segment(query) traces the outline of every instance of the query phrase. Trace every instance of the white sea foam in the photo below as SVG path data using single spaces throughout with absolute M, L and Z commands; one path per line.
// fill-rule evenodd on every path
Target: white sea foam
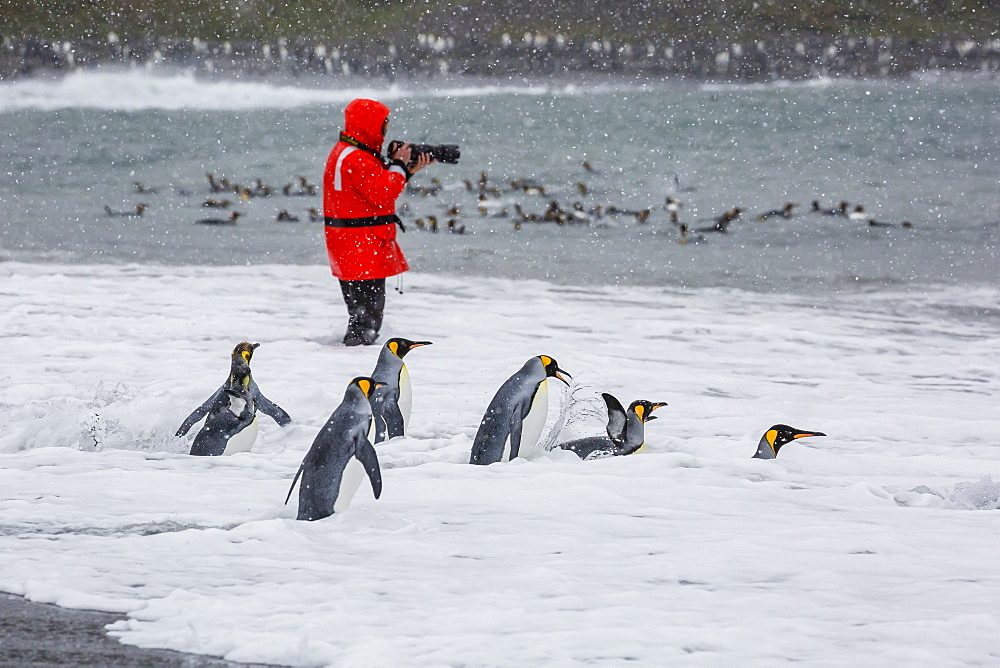
M 469 82 L 460 85 L 444 84 L 432 86 L 425 84 L 378 84 L 376 79 L 369 85 L 344 85 L 342 79 L 317 77 L 302 85 L 280 84 L 256 80 L 208 79 L 198 77 L 191 71 L 169 73 L 135 68 L 127 70 L 115 69 L 76 71 L 63 76 L 33 78 L 0 83 L 0 113 L 23 109 L 53 110 L 67 108 L 84 108 L 117 111 L 166 110 L 237 110 L 303 107 L 313 105 L 342 105 L 357 97 L 372 97 L 387 101 L 425 97 L 471 97 L 497 95 L 584 95 L 584 90 L 573 84 L 552 85 L 541 83 L 478 84 Z M 618 86 L 600 86 L 597 90 L 617 90 Z
M 956 484 L 953 493 L 954 502 L 960 507 L 969 509 L 990 510 L 1000 509 L 1000 483 L 994 482 L 990 476 L 986 476 L 978 482 L 965 482 Z
M 76 71 L 61 75 L 19 79 L 0 83 L 0 113 L 26 109 L 50 110 L 77 108 L 117 111 L 166 110 L 239 110 L 301 107 L 313 105 L 341 105 L 357 97 L 372 97 L 387 101 L 425 97 L 482 97 L 498 95 L 593 96 L 656 91 L 683 84 L 667 80 L 639 81 L 607 79 L 586 82 L 533 79 L 507 81 L 456 77 L 425 81 L 394 83 L 377 79 L 347 79 L 318 76 L 294 83 L 278 83 L 251 78 L 205 78 L 187 70 L 134 67 L 127 69 L 107 67 Z M 757 83 L 711 82 L 699 84 L 704 91 L 739 91 L 782 88 L 819 88 L 887 85 L 883 81 L 824 76 L 794 81 L 784 80 Z M 994 86 L 998 80 L 995 74 L 932 72 L 914 73 L 910 79 L 920 85 L 958 85 L 972 81 Z
M 845 86 L 859 85 L 859 80 L 851 77 L 839 77 L 819 76 L 800 80 L 779 80 L 763 82 L 708 82 L 701 84 L 702 90 L 711 91 L 747 91 L 763 89 L 782 89 L 786 88 L 795 89 L 799 88 L 812 89 L 826 88 L 838 85 Z
M 414 275 L 404 296 L 390 295 L 386 333 L 434 341 L 406 357 L 415 390 L 410 434 L 378 446 L 385 487 L 380 501 L 363 485 L 351 511 L 315 523 L 294 522 L 294 504 L 280 505 L 302 456 L 352 378 L 373 368 L 377 350 L 328 345 L 344 325 L 338 291 L 324 266 L 199 267 L 30 265 L 4 262 L 0 266 L 3 366 L 0 379 L 0 589 L 56 604 L 127 612 L 112 632 L 128 643 L 292 665 L 592 664 L 694 662 L 716 665 L 766 665 L 794 661 L 835 666 L 862 661 L 898 665 L 991 664 L 999 653 L 995 513 L 961 511 L 992 506 L 1000 473 L 999 338 L 994 327 L 972 315 L 1000 304 L 996 288 L 811 298 L 714 290 L 566 288 L 543 283 Z M 572 436 L 600 434 L 604 421 L 592 413 L 600 392 L 669 403 L 646 428 L 647 453 L 586 463 L 563 451 L 483 468 L 466 463 L 477 426 L 495 389 L 532 354 L 551 354 L 574 378 Z M 219 458 L 188 457 L 189 440 L 172 436 L 182 418 L 225 378 L 230 348 L 242 338 L 262 343 L 252 363 L 263 393 L 290 412 L 295 422 L 284 430 L 264 417 L 254 452 Z M 786 445 L 777 461 L 750 460 L 761 432 L 777 421 L 829 434 Z

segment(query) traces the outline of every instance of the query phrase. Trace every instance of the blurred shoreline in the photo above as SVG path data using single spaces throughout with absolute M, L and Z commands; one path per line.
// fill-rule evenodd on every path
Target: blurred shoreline
M 151 665 L 184 668 L 219 668 L 233 666 L 264 666 L 260 664 L 236 663 L 213 657 L 160 649 L 147 649 L 124 644 L 108 635 L 105 629 L 107 625 L 124 618 L 124 615 L 97 611 L 61 608 L 54 605 L 33 602 L 19 596 L 0 593 L 0 664 L 9 666 L 20 665 L 61 665 L 126 666 Z
M 528 32 L 515 39 L 506 34 L 500 39 L 441 37 L 424 33 L 408 44 L 379 39 L 363 44 L 344 44 L 304 38 L 238 42 L 172 38 L 121 39 L 113 32 L 101 39 L 4 38 L 0 47 L 0 80 L 18 79 L 44 73 L 68 72 L 108 65 L 140 67 L 184 67 L 203 74 L 235 76 L 304 75 L 358 76 L 387 79 L 455 75 L 498 77 L 542 75 L 611 74 L 645 78 L 669 77 L 722 82 L 760 82 L 828 77 L 897 77 L 928 70 L 991 73 L 1000 72 L 1000 39 L 977 41 L 966 39 L 909 39 L 827 36 L 749 41 L 654 39 L 632 42 L 567 38 L 563 36 Z

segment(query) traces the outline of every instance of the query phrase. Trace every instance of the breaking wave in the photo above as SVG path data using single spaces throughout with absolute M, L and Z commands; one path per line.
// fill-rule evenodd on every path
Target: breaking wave
M 434 86 L 420 83 L 378 85 L 376 81 L 344 86 L 344 81 L 334 77 L 319 77 L 297 85 L 256 80 L 215 80 L 200 78 L 192 71 L 166 73 L 139 69 L 125 70 L 97 70 L 73 72 L 64 76 L 26 79 L 0 84 L 0 113 L 29 109 L 47 111 L 76 108 L 131 112 L 149 110 L 205 110 L 232 111 L 272 108 L 295 108 L 317 105 L 342 105 L 357 97 L 372 97 L 385 101 L 433 97 L 470 97 L 500 95 L 590 95 L 600 91 L 611 92 L 622 89 L 622 85 L 608 84 L 590 87 L 564 81 L 556 84 L 537 82 L 444 82 Z M 643 90 L 643 85 L 624 85 L 628 90 Z

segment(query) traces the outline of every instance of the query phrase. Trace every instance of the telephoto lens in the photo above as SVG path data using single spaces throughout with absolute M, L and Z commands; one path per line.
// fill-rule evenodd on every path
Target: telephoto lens
M 415 154 L 428 153 L 438 162 L 450 164 L 456 164 L 459 162 L 460 154 L 459 146 L 451 144 L 441 145 L 411 145 Z
M 439 162 L 449 164 L 458 164 L 460 157 L 460 150 L 458 145 L 450 144 L 441 145 L 419 144 L 411 144 L 411 165 L 415 163 L 419 155 L 428 153 L 431 157 Z M 398 140 L 393 140 L 389 145 L 389 154 L 393 152 L 404 143 Z

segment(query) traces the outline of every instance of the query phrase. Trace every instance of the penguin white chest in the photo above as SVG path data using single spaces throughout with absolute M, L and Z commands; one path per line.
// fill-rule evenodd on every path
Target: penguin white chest
M 547 417 L 548 407 L 548 380 L 546 379 L 539 384 L 532 399 L 531 407 L 527 415 L 523 418 L 521 428 L 521 438 L 517 457 L 530 458 L 537 454 L 537 445 Z M 504 452 L 501 461 L 509 461 L 511 457 L 511 443 L 509 435 L 504 446 Z
M 348 460 L 341 475 L 341 481 L 334 507 L 334 512 L 341 512 L 348 509 L 363 480 L 368 476 L 363 464 L 355 456 L 351 456 Z M 376 428 L 374 420 L 369 418 L 368 442 L 373 444 Z
M 356 457 L 352 456 L 348 461 L 342 473 L 340 486 L 334 506 L 334 513 L 343 512 L 349 508 L 352 500 L 366 475 L 366 472 L 363 465 Z
M 239 432 L 233 435 L 229 440 L 222 455 L 229 455 L 241 452 L 250 452 L 255 443 L 259 432 L 259 420 L 255 416 L 252 422 Z
M 412 404 L 412 388 L 407 368 L 404 364 L 400 371 L 398 384 L 399 390 L 399 396 L 397 402 L 398 407 L 403 421 L 404 433 L 408 432 L 408 427 Z
M 229 408 L 233 415 L 239 417 L 245 408 L 246 406 L 246 401 L 239 397 L 229 397 Z

